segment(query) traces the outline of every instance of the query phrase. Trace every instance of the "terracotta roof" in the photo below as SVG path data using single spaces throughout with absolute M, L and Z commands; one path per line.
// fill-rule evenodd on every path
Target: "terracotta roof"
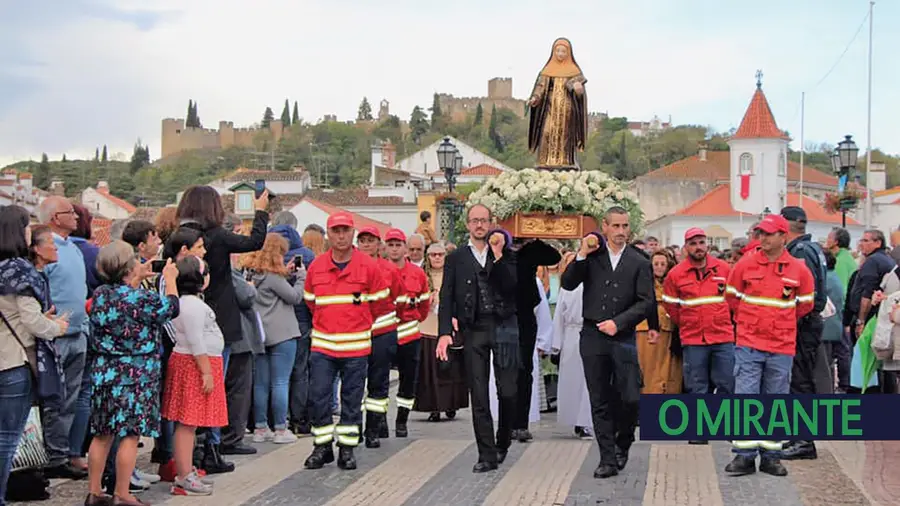
M 21 173 L 17 175 L 20 180 L 23 179 L 32 179 L 33 177 L 31 173 Z
M 271 199 L 268 210 L 270 213 L 278 212 L 282 210 L 288 210 L 293 207 L 303 199 L 304 195 L 300 194 L 280 194 L 275 198 Z M 226 213 L 235 213 L 234 202 L 234 194 L 223 194 L 221 197 L 221 202 Z
M 222 180 L 228 182 L 234 182 L 253 181 L 257 179 L 263 179 L 267 181 L 302 181 L 309 177 L 308 172 L 304 169 L 300 170 L 284 171 L 254 170 L 244 168 L 240 168 L 223 177 Z
M 503 170 L 494 166 L 483 163 L 475 166 L 464 168 L 459 175 L 468 177 L 479 176 L 496 176 L 503 173 Z M 442 177 L 445 171 L 439 170 L 429 173 L 429 175 Z
M 730 177 L 730 151 L 707 151 L 707 161 L 700 160 L 699 154 L 688 157 L 647 173 L 639 178 L 664 179 L 664 178 L 709 180 L 716 181 L 728 181 Z M 838 183 L 837 178 L 822 172 L 812 167 L 806 166 L 803 173 L 803 183 L 837 187 Z M 788 161 L 787 174 L 789 183 L 797 183 L 800 179 L 800 166 L 798 162 Z
M 308 197 L 323 202 L 339 207 L 352 206 L 403 205 L 404 203 L 402 197 L 396 196 L 378 196 L 374 197 L 370 196 L 367 188 L 359 188 L 357 189 L 340 189 L 332 191 L 312 190 L 308 191 Z
M 730 199 L 730 184 L 724 184 L 717 187 L 674 214 L 678 216 L 738 216 L 742 214 L 732 207 Z M 802 201 L 802 206 L 807 214 L 808 221 L 835 224 L 841 224 L 841 215 L 836 213 L 830 213 L 825 210 L 821 203 L 805 195 Z M 800 206 L 800 194 L 791 192 L 787 194 L 786 205 L 791 206 Z M 859 222 L 848 216 L 847 225 L 859 225 Z
M 879 197 L 896 194 L 900 194 L 900 185 L 894 187 L 879 191 L 873 194 L 874 197 Z
M 734 139 L 763 138 L 788 138 L 783 131 L 778 128 L 770 107 L 761 87 L 757 87 L 741 123 L 738 129 L 732 137 Z
M 17 182 L 13 180 L 4 179 L 0 179 L 0 186 L 14 186 Z
M 137 209 L 136 207 L 123 199 L 115 196 L 110 193 L 108 188 L 103 187 L 103 188 L 96 188 L 96 192 L 103 196 L 109 201 L 115 205 L 125 210 L 130 213 L 134 213 Z
M 110 229 L 112 224 L 112 220 L 94 217 L 92 221 L 91 242 L 99 247 L 103 247 L 111 242 L 110 233 Z
M 391 226 L 382 222 L 368 218 L 359 214 L 350 212 L 354 219 L 354 224 L 357 229 L 367 226 L 375 226 L 383 236 Z M 339 207 L 308 197 L 303 199 L 329 215 L 339 212 L 349 212 Z

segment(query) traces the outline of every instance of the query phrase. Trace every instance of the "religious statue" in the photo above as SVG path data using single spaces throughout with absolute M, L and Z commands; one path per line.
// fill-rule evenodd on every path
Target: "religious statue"
M 583 151 L 587 135 L 587 99 L 584 87 L 586 80 L 574 57 L 570 40 L 563 38 L 554 41 L 550 57 L 537 78 L 534 88 L 528 102 L 530 114 L 528 142 L 530 151 L 537 153 L 537 169 L 560 170 L 578 169 L 575 157 L 576 152 Z

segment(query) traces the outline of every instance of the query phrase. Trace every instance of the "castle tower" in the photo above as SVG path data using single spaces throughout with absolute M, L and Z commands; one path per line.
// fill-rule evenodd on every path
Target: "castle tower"
M 185 120 L 181 119 L 166 118 L 162 120 L 162 131 L 160 156 L 164 157 L 181 151 L 180 140 L 180 136 L 184 129 Z
M 728 141 L 730 152 L 730 200 L 734 209 L 747 214 L 758 215 L 768 208 L 770 213 L 778 213 L 785 204 L 787 189 L 787 149 L 789 138 L 778 128 L 767 100 L 762 90 L 762 73 L 757 71 L 757 87 L 738 130 Z
M 377 118 L 379 122 L 388 118 L 390 114 L 389 107 L 389 101 L 385 99 L 382 99 L 379 106 L 379 112 Z

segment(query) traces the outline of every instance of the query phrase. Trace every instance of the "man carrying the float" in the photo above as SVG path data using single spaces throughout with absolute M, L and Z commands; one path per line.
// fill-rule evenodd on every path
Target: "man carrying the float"
M 389 434 L 387 423 L 387 416 L 389 400 L 389 374 L 397 349 L 397 314 L 394 300 L 400 295 L 400 272 L 393 263 L 378 255 L 381 239 L 378 229 L 370 226 L 360 228 L 357 234 L 357 242 L 359 250 L 373 258 L 391 291 L 390 295 L 382 300 L 374 302 L 376 318 L 372 328 L 372 350 L 368 360 L 367 391 L 364 406 L 366 412 L 364 438 L 366 448 L 380 448 L 380 438 L 387 438 Z
M 395 361 L 398 367 L 399 383 L 396 400 L 398 408 L 395 429 L 396 437 L 405 438 L 408 434 L 407 424 L 409 413 L 414 407 L 419 361 L 421 332 L 418 324 L 427 317 L 430 309 L 430 294 L 427 278 L 422 268 L 417 266 L 406 258 L 406 235 L 398 228 L 390 228 L 385 235 L 385 242 L 387 246 L 388 258 L 399 272 L 399 290 L 395 299 L 398 322 L 397 331 L 397 349 Z
M 390 295 L 390 287 L 374 259 L 354 248 L 352 242 L 355 230 L 352 214 L 339 212 L 328 217 L 327 224 L 330 249 L 315 259 L 309 267 L 304 288 L 304 297 L 313 314 L 309 364 L 310 384 L 310 413 L 315 448 L 304 464 L 307 469 L 319 469 L 334 460 L 332 443 L 336 438 L 339 447 L 338 466 L 346 470 L 356 469 L 357 465 L 353 450 L 359 443 L 359 428 L 362 423 L 361 412 L 371 345 L 372 328 L 379 311 L 378 303 Z M 333 385 L 337 377 L 341 378 L 341 401 L 340 422 L 335 426 L 332 416 Z

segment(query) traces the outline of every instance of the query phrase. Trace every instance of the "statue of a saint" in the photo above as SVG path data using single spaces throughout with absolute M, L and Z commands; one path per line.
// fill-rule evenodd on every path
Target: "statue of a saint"
M 529 134 L 528 141 L 530 150 L 537 153 L 537 169 L 563 170 L 578 169 L 575 157 L 576 151 L 583 151 L 587 135 L 587 99 L 584 87 L 586 80 L 574 58 L 570 41 L 564 38 L 559 38 L 553 44 L 551 55 L 538 77 L 528 103 L 530 110 Z

